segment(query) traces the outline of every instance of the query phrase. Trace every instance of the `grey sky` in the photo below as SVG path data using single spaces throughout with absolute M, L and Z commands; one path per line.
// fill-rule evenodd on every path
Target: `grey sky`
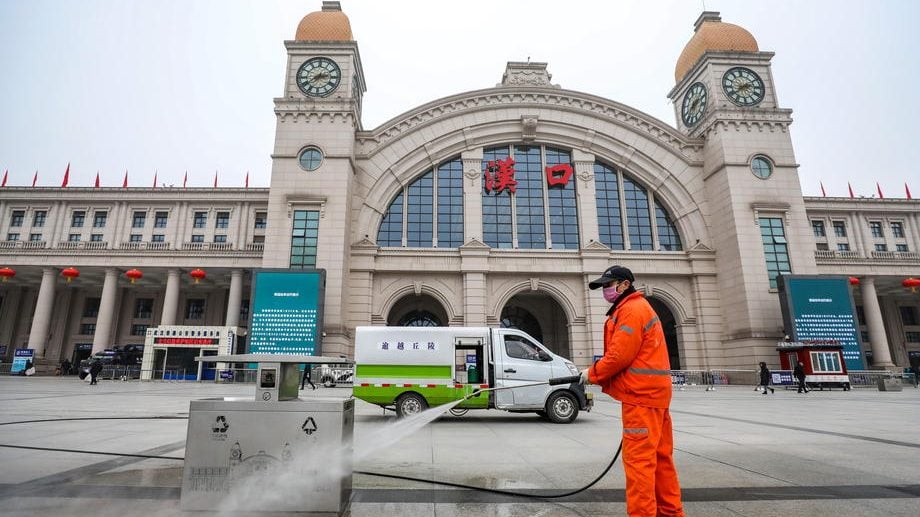
M 127 168 L 130 186 L 151 186 L 155 170 L 160 183 L 180 185 L 187 169 L 190 186 L 210 186 L 219 170 L 219 186 L 242 186 L 247 169 L 251 186 L 268 186 L 275 123 L 272 100 L 281 93 L 286 55 L 282 41 L 292 39 L 301 17 L 321 8 L 321 0 L 166 0 L 162 1 L 68 0 L 0 0 L 0 173 L 9 168 L 9 185 L 30 185 L 36 169 L 40 185 L 59 186 L 67 163 L 71 163 L 70 186 L 91 186 L 98 170 L 104 186 L 120 186 Z M 341 0 L 361 52 L 368 88 L 364 103 L 363 125 L 368 130 L 418 105 L 444 96 L 496 85 L 508 60 L 546 61 L 554 83 L 621 102 L 674 125 L 673 110 L 665 96 L 674 84 L 674 65 L 702 8 L 702 1 L 395 1 Z M 920 196 L 920 146 L 917 142 L 918 101 L 912 89 L 920 83 L 920 33 L 913 26 L 920 18 L 920 1 L 776 1 L 706 0 L 706 9 L 720 11 L 723 21 L 741 25 L 753 34 L 762 50 L 774 51 L 773 72 L 781 105 L 794 110 L 793 138 L 804 194 L 819 195 L 822 180 L 829 196 L 846 196 L 849 181 L 858 195 L 873 195 L 878 180 L 886 197 L 904 197 L 904 181 Z

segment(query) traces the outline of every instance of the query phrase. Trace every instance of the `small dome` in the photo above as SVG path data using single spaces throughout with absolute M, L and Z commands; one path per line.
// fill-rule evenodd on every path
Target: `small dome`
M 341 10 L 340 1 L 324 1 L 321 11 L 311 13 L 305 16 L 299 24 L 296 33 L 295 40 L 300 41 L 352 41 L 353 37 L 348 17 Z
M 730 51 L 753 52 L 760 51 L 755 38 L 745 29 L 736 25 L 722 22 L 718 12 L 704 12 L 697 21 L 695 25 L 695 33 L 683 50 L 677 61 L 675 69 L 675 81 L 681 81 L 706 51 Z

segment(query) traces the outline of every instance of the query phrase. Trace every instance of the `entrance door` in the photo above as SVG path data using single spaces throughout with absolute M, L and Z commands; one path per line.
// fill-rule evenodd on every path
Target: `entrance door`
M 216 376 L 216 362 L 201 362 L 201 375 L 200 380 L 215 380 Z M 202 356 L 213 356 L 218 354 L 217 350 L 202 350 Z
M 158 348 L 154 350 L 154 360 L 151 366 L 153 370 L 151 377 L 153 379 L 165 379 L 165 364 L 167 352 L 167 348 Z
M 76 344 L 74 350 L 72 358 L 72 373 L 78 373 L 81 362 L 87 359 L 91 356 L 92 347 L 92 343 L 84 343 L 80 344 Z

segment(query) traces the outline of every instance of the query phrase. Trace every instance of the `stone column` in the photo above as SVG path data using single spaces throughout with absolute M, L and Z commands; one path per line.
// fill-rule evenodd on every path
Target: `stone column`
M 240 308 L 242 297 L 242 282 L 243 270 L 233 270 L 231 273 L 231 279 L 228 297 L 227 310 L 225 321 L 225 325 L 231 327 L 235 327 L 239 325 Z
M 105 277 L 93 341 L 92 353 L 100 352 L 106 349 L 110 343 L 112 332 L 113 323 L 115 319 L 118 272 L 116 268 L 106 268 L 105 273 Z
M 7 355 L 12 358 L 12 351 L 15 347 L 14 339 L 17 325 L 19 318 L 19 310 L 22 300 L 22 289 L 19 285 L 13 287 L 9 287 L 5 290 L 2 305 L 0 308 L 0 344 L 4 344 L 9 345 Z M 0 360 L 5 359 L 1 355 Z
M 891 359 L 891 355 L 886 335 L 881 311 L 874 283 L 874 277 L 868 276 L 863 278 L 861 284 L 863 306 L 873 357 L 872 367 L 890 367 L 894 366 Z
M 53 268 L 44 268 L 38 296 L 36 304 L 28 344 L 28 348 L 34 349 L 34 357 L 43 359 L 46 343 L 48 339 L 50 323 L 55 299 L 55 287 L 57 270 Z
M 179 284 L 180 282 L 178 269 L 170 269 L 167 273 L 167 281 L 162 314 L 161 318 L 160 325 L 175 325 L 178 306 L 179 294 Z

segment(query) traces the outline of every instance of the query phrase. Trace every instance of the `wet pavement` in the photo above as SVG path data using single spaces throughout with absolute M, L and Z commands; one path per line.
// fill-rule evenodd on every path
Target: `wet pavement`
M 920 390 L 909 387 L 900 392 L 880 392 L 869 388 L 796 394 L 792 389 L 765 396 L 749 387 L 722 387 L 713 391 L 692 387 L 675 393 L 672 408 L 677 463 L 687 515 L 716 516 L 803 515 L 814 516 L 916 516 L 920 507 L 920 410 Z M 73 378 L 0 377 L 0 513 L 7 515 L 178 515 L 189 400 L 224 396 L 252 396 L 253 386 L 179 382 L 102 381 L 95 387 Z M 355 413 L 355 449 L 365 451 L 354 464 L 354 470 L 514 491 L 540 496 L 583 487 L 601 474 L 617 448 L 620 433 L 619 404 L 596 391 L 597 406 L 570 425 L 555 425 L 533 415 L 473 410 L 461 417 L 446 415 L 416 430 L 394 427 L 395 415 L 358 400 Z M 593 488 L 559 500 L 531 499 L 365 474 L 354 474 L 350 516 L 524 516 L 625 515 L 623 469 L 618 463 Z M 301 392 L 303 397 L 349 397 L 350 388 L 322 388 Z

